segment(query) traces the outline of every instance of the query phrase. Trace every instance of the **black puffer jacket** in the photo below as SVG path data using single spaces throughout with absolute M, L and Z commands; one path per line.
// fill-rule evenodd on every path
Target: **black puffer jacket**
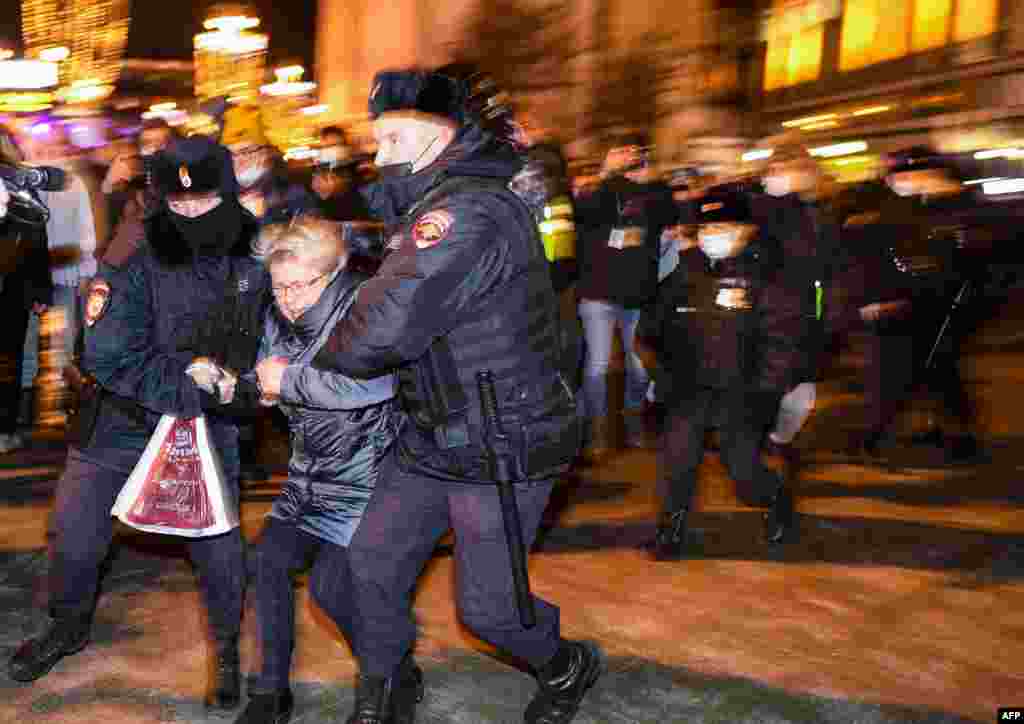
M 281 383 L 280 407 L 288 419 L 291 436 L 291 454 L 288 479 L 269 515 L 292 522 L 302 530 L 339 545 L 347 545 L 361 518 L 377 480 L 380 464 L 395 438 L 394 396 L 396 383 L 392 374 L 364 380 L 354 379 L 338 373 L 316 369 L 310 363 L 336 323 L 346 315 L 357 287 L 366 277 L 346 270 L 336 275 L 316 303 L 293 323 L 285 319 L 274 306 L 268 314 L 260 357 L 282 356 L 290 360 Z
M 660 284 L 654 301 L 645 308 L 637 331 L 642 339 L 656 349 L 669 374 L 670 388 L 667 398 L 670 404 L 691 399 L 698 388 L 745 389 L 768 408 L 794 383 L 801 364 L 802 351 L 799 345 L 804 326 L 800 296 L 762 261 L 755 250 L 749 249 L 738 257 L 713 263 L 698 247 L 681 253 L 679 266 Z

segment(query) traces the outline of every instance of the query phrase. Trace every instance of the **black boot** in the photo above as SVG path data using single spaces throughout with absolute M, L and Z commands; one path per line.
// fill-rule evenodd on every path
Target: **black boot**
M 982 457 L 982 452 L 976 437 L 972 434 L 968 433 L 949 437 L 946 442 L 944 450 L 947 462 L 957 464 L 976 462 Z
M 870 460 L 877 460 L 881 455 L 881 449 L 885 436 L 884 431 L 873 429 L 868 431 L 862 439 L 859 451 L 861 456 Z
M 526 709 L 524 716 L 524 724 L 568 724 L 575 717 L 582 699 L 602 673 L 604 666 L 604 654 L 597 645 L 589 642 L 578 642 L 562 640 L 554 658 L 538 675 L 539 690 Z
M 414 722 L 416 704 L 423 700 L 424 693 L 422 671 L 415 663 L 410 652 L 404 657 L 396 673 L 389 677 L 379 677 L 358 675 L 354 711 L 347 721 L 347 724 L 410 724 Z
M 234 724 L 286 724 L 291 718 L 294 707 L 294 699 L 290 689 L 284 689 L 280 691 L 268 693 L 250 693 L 249 703 Z
M 26 641 L 18 648 L 8 662 L 8 671 L 11 678 L 20 682 L 30 682 L 40 678 L 50 671 L 59 660 L 82 650 L 88 644 L 91 625 L 91 619 L 61 618 L 53 620 L 42 634 Z
M 791 540 L 796 531 L 796 516 L 793 498 L 787 487 L 781 486 L 771 501 L 769 510 L 765 515 L 765 539 L 770 544 L 779 544 Z
M 240 703 L 241 687 L 240 662 L 238 644 L 238 636 L 225 639 L 218 639 L 216 643 L 216 654 L 212 679 L 210 689 L 205 702 L 208 709 L 229 710 L 236 708 Z
M 679 560 L 685 556 L 686 536 L 686 527 L 687 509 L 684 508 L 670 513 L 663 513 L 659 515 L 657 532 L 651 548 L 652 557 L 659 561 L 668 561 Z

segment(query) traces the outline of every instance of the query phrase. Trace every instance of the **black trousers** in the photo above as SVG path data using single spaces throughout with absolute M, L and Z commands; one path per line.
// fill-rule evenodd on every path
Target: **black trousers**
M 757 507 L 768 506 L 782 484 L 780 476 L 764 466 L 761 460 L 761 446 L 764 434 L 763 420 L 758 417 L 758 404 L 746 404 L 743 397 L 729 391 L 701 388 L 681 400 L 674 400 L 668 415 L 659 476 L 659 490 L 664 512 L 670 513 L 689 508 L 697 486 L 697 470 L 704 457 L 706 431 L 717 422 L 720 432 L 720 453 L 722 461 L 736 485 L 737 496 L 746 504 Z
M 52 615 L 57 618 L 91 618 L 99 589 L 100 567 L 108 552 L 113 536 L 113 520 L 110 511 L 129 475 L 79 457 L 73 449 L 68 456 L 64 472 L 57 486 L 54 514 L 55 536 L 51 546 L 50 577 L 50 605 Z M 245 578 L 244 548 L 240 528 L 235 529 L 220 536 L 190 540 L 187 544 L 188 555 L 197 569 L 200 587 L 207 608 L 213 638 L 226 639 L 239 634 Z
M 250 688 L 250 692 L 271 693 L 287 688 L 295 637 L 295 607 L 292 574 L 312 565 L 309 585 L 312 598 L 353 645 L 354 621 L 351 603 L 351 576 L 346 547 L 334 544 L 300 530 L 293 524 L 269 516 L 258 542 L 251 551 L 250 563 L 255 587 L 255 605 L 261 652 L 261 666 Z
M 16 432 L 22 397 L 22 376 L 25 340 L 30 316 L 29 312 L 23 309 L 20 295 L 0 290 L 0 307 L 3 311 L 5 323 L 5 331 L 0 336 L 0 434 L 10 434 Z
M 559 608 L 535 597 L 537 624 L 526 630 L 519 620 L 504 529 L 496 487 L 489 482 L 463 483 L 442 481 L 399 469 L 393 451 L 385 461 L 372 497 L 348 549 L 353 579 L 353 595 L 357 613 L 356 651 L 363 674 L 389 677 L 415 642 L 416 628 L 412 615 L 412 597 L 417 578 L 432 555 L 439 538 L 451 528 L 455 536 L 455 591 L 458 617 L 473 633 L 502 651 L 539 669 L 554 656 L 560 641 Z M 532 543 L 553 486 L 553 480 L 515 486 L 523 536 L 527 549 Z
M 943 410 L 964 427 L 969 425 L 973 416 L 972 407 L 959 371 L 960 338 L 957 329 L 948 330 L 937 347 L 932 366 L 926 369 L 927 358 L 935 343 L 939 327 L 933 320 L 923 321 L 917 325 L 873 334 L 869 337 L 864 372 L 864 382 L 867 425 L 871 432 L 882 433 L 911 401 L 918 389 L 940 404 Z

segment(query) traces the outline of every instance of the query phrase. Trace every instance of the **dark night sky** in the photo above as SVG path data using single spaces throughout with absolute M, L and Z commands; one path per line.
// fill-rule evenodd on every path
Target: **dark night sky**
M 133 0 L 131 12 L 132 16 L 126 57 L 158 59 L 191 59 L 193 35 L 202 30 L 201 15 L 208 3 L 201 0 Z M 250 0 L 262 20 L 260 30 L 270 35 L 270 64 L 292 58 L 302 59 L 305 67 L 311 70 L 314 58 L 316 0 Z M 0 0 L 0 46 L 12 47 L 21 52 L 20 0 Z

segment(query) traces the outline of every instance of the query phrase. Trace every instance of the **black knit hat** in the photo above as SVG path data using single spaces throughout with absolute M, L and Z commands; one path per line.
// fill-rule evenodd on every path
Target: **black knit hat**
M 713 223 L 756 223 L 752 207 L 748 195 L 736 189 L 728 187 L 718 187 L 711 190 L 698 201 L 698 223 L 702 224 Z
M 219 192 L 223 194 L 237 194 L 239 187 L 234 172 L 230 153 L 225 147 L 206 137 L 199 135 L 177 140 L 153 156 L 152 182 L 160 194 Z
M 887 164 L 886 175 L 910 171 L 932 169 L 953 170 L 952 165 L 933 148 L 922 145 L 916 145 L 891 154 L 886 159 Z

